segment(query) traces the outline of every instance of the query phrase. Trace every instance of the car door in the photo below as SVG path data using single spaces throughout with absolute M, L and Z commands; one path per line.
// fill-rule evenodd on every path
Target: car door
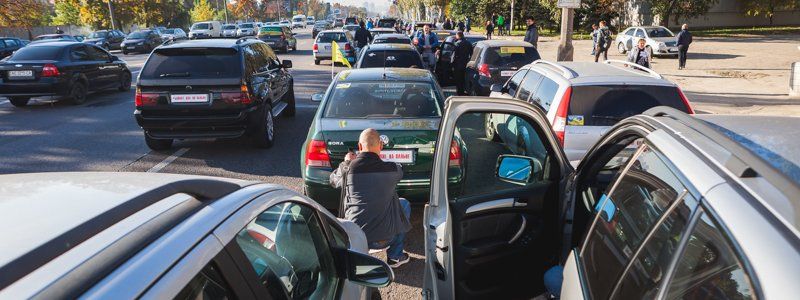
M 115 86 L 120 82 L 121 70 L 121 66 L 111 59 L 111 55 L 104 50 L 93 45 L 87 45 L 86 49 L 92 59 L 94 66 L 98 69 L 97 82 L 95 88 L 100 89 Z
M 467 84 L 467 91 L 469 92 L 475 89 L 472 86 L 476 84 L 479 76 L 477 70 L 477 62 L 484 47 L 477 45 L 473 49 L 473 51 L 468 62 L 466 66 L 465 73 L 465 77 Z
M 88 89 L 93 90 L 108 83 L 103 82 L 101 71 L 98 64 L 94 60 L 88 49 L 89 45 L 83 44 L 77 44 L 70 49 L 70 59 L 73 63 L 72 65 L 74 70 L 78 73 L 83 74 L 86 78 L 89 84 Z
M 528 103 L 511 99 L 493 99 L 490 103 L 484 98 L 460 97 L 449 99 L 437 141 L 431 184 L 430 201 L 425 209 L 424 220 L 426 267 L 423 293 L 433 299 L 489 299 L 532 298 L 544 289 L 542 275 L 547 268 L 558 263 L 559 249 L 558 211 L 561 203 L 564 179 L 572 170 L 542 110 Z M 467 149 L 466 174 L 455 179 L 448 173 L 458 171 L 449 166 L 450 145 L 454 140 Z M 498 134 L 491 140 L 484 136 L 485 121 L 488 113 L 504 122 L 497 125 Z

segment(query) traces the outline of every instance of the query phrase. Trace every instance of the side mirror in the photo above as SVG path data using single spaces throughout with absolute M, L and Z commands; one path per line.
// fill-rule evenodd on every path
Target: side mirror
M 288 69 L 292 68 L 292 61 L 290 60 L 282 60 L 282 66 L 283 68 Z
M 526 156 L 510 155 L 502 155 L 498 157 L 497 167 L 494 175 L 504 181 L 524 185 L 530 182 L 533 174 L 539 173 L 542 169 L 541 163 L 534 159 Z
M 504 93 L 508 91 L 505 89 L 503 84 L 492 84 L 490 87 L 491 92 L 495 92 Z
M 366 254 L 345 250 L 347 258 L 347 277 L 351 282 L 368 287 L 374 287 L 378 288 L 388 286 L 394 279 L 394 275 L 392 270 L 387 263 L 382 260 Z
M 321 102 L 324 98 L 324 94 L 318 93 L 312 95 L 311 100 L 314 102 Z

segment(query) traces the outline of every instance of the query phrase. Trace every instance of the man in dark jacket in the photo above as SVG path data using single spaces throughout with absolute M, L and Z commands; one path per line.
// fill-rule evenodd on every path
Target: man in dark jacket
M 527 26 L 528 26 L 526 32 L 524 39 L 524 41 L 531 43 L 534 47 L 538 48 L 538 28 L 536 27 L 535 20 L 531 17 L 526 18 Z
M 682 30 L 678 33 L 677 38 L 677 44 L 679 53 L 679 70 L 684 69 L 686 62 L 687 58 L 687 54 L 689 46 L 692 42 L 692 34 L 688 31 L 688 27 L 687 23 L 682 25 Z
M 462 20 L 458 22 L 456 26 L 458 31 L 464 31 L 466 30 L 466 26 L 463 20 Z
M 459 31 L 456 35 L 457 40 L 454 45 L 454 49 L 452 62 L 453 72 L 453 77 L 455 82 L 457 95 L 467 95 L 465 88 L 465 72 L 466 66 L 470 59 L 473 48 L 472 44 L 465 38 L 463 31 Z
M 403 171 L 400 164 L 382 161 L 379 155 L 383 145 L 377 131 L 369 127 L 361 133 L 359 139 L 359 148 L 361 152 L 357 155 L 351 152 L 346 155 L 345 160 L 330 176 L 330 181 L 332 186 L 345 189 L 345 196 L 343 200 L 344 217 L 361 227 L 366 236 L 369 248 L 373 250 L 380 250 L 387 249 L 387 262 L 393 269 L 410 261 L 408 254 L 403 251 L 405 235 L 411 229 L 410 218 L 410 203 L 405 199 L 399 198 L 396 192 L 396 186 L 403 176 Z
M 609 55 L 607 54 L 608 50 L 611 40 L 611 33 L 610 29 L 606 25 L 606 21 L 599 21 L 599 27 L 597 33 L 597 40 L 595 52 L 595 62 L 598 62 L 600 55 L 602 54 L 604 58 L 602 59 L 607 60 Z
M 356 43 L 356 47 L 360 49 L 368 45 L 372 40 L 372 36 L 370 32 L 365 27 L 364 21 L 360 21 L 359 26 L 355 33 L 355 37 L 354 38 Z

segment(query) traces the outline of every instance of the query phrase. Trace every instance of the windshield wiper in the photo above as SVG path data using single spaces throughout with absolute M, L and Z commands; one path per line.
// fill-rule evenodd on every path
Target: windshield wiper
M 177 72 L 175 73 L 164 73 L 159 75 L 159 77 L 189 77 L 191 73 L 187 72 Z

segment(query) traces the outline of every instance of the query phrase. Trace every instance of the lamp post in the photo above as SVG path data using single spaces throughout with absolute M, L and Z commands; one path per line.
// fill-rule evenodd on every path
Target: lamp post
M 110 16 L 111 25 L 111 29 L 114 30 L 115 30 L 114 18 L 113 13 L 112 4 L 112 0 L 108 0 L 108 8 Z

